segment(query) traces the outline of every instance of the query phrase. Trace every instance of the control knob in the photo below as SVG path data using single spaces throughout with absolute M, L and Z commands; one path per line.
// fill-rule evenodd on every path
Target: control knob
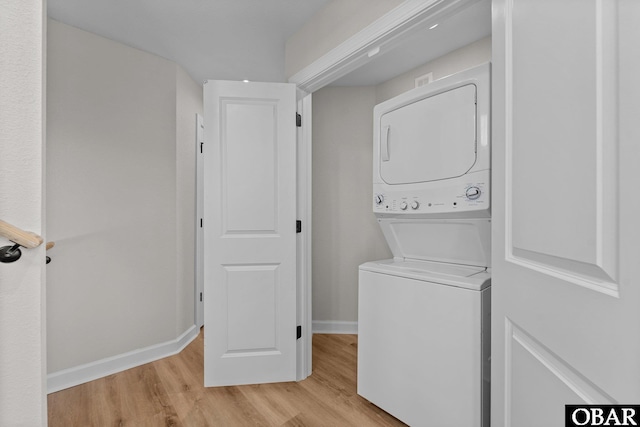
M 465 194 L 468 200 L 475 200 L 479 198 L 481 194 L 481 189 L 475 186 L 472 186 L 467 188 Z
M 418 209 L 418 208 L 420 205 L 418 201 L 413 201 L 411 204 L 411 208 L 414 210 Z
M 404 200 L 400 205 L 400 209 L 404 211 L 405 210 L 407 209 L 408 205 Z
M 375 204 L 377 205 L 381 205 L 384 201 L 384 195 L 380 194 L 376 194 L 374 197 Z

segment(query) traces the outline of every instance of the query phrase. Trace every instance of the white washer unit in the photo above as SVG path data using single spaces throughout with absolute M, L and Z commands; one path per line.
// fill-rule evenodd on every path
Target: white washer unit
M 485 64 L 438 80 L 377 105 L 374 110 L 374 145 L 373 210 L 395 258 L 366 263 L 359 268 L 359 293 L 358 394 L 412 426 L 489 427 L 490 331 L 490 64 Z

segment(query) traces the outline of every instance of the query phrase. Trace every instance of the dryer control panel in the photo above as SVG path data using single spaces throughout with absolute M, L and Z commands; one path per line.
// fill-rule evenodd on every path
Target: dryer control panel
M 380 188 L 374 184 L 373 207 L 374 213 L 384 213 L 429 216 L 436 214 L 452 214 L 466 212 L 486 211 L 489 217 L 490 200 L 489 183 L 484 181 L 470 181 L 463 184 L 435 188 L 428 191 L 404 190 L 388 192 L 388 187 Z

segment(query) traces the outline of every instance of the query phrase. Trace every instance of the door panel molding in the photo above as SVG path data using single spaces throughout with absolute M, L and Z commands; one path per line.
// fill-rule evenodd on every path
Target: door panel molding
M 508 0 L 506 4 L 505 58 L 506 168 L 505 181 L 506 261 L 585 288 L 618 298 L 618 217 L 617 170 L 618 166 L 617 107 L 617 67 L 616 2 L 592 1 L 592 8 L 581 21 L 587 22 L 572 30 L 574 39 L 596 40 L 594 55 L 570 55 L 552 57 L 544 67 L 534 68 L 545 59 L 541 49 L 539 57 L 529 48 L 526 55 L 517 56 L 513 49 L 514 39 L 521 36 L 518 43 L 527 44 L 522 40 L 540 31 L 526 1 Z M 593 87 L 572 87 L 569 83 L 555 86 L 550 81 L 556 71 L 585 74 L 593 80 Z M 567 123 L 557 117 L 553 108 L 539 108 L 553 90 L 558 90 L 558 109 L 569 112 Z M 559 26 L 576 12 L 568 3 L 566 9 L 558 11 L 557 27 L 547 22 L 549 31 L 567 31 Z M 539 82 L 529 92 L 514 81 L 514 67 L 520 79 Z M 588 137 L 573 144 L 566 143 L 563 134 L 568 135 L 581 131 Z M 545 225 L 543 234 L 532 226 L 528 232 L 525 224 L 537 221 Z M 585 114 L 593 118 L 592 128 L 584 129 L 581 125 Z M 535 124 L 536 120 L 555 132 L 543 134 Z M 514 34 L 513 21 L 520 23 L 519 19 L 526 20 L 530 25 L 518 25 L 519 34 Z M 582 48 L 588 53 L 589 41 Z M 522 121 L 524 115 L 535 120 Z M 581 105 L 596 105 L 592 110 Z M 541 101 L 536 108 L 536 97 Z M 514 194 L 513 185 L 519 189 Z
M 280 355 L 279 346 L 278 327 L 279 323 L 278 290 L 282 285 L 278 272 L 279 264 L 241 264 L 231 265 L 223 264 L 226 296 L 228 311 L 226 318 L 226 342 L 227 350 L 221 357 L 240 354 L 245 355 L 252 353 L 276 353 Z M 249 319 L 252 327 L 246 327 Z
M 278 123 L 278 99 L 271 100 L 229 97 L 221 97 L 220 102 L 220 134 L 222 197 L 223 203 L 222 219 L 223 235 L 252 234 L 250 235 L 265 234 L 278 235 L 278 200 L 278 159 L 279 141 L 278 128 L 273 124 Z M 257 218 L 251 213 L 258 207 L 262 214 Z M 257 140 L 261 140 L 262 144 L 253 144 Z M 267 188 L 265 184 L 269 182 L 273 183 Z M 246 123 L 250 117 L 252 123 Z
M 619 298 L 619 292 L 618 283 L 613 281 L 608 277 L 606 272 L 596 265 L 583 263 L 576 261 L 563 258 L 558 258 L 547 255 L 515 248 L 512 248 L 512 252 L 506 255 L 506 261 L 551 277 L 577 285 L 612 297 Z
M 510 318 L 505 318 L 505 403 L 505 418 L 507 426 L 511 425 L 511 418 L 513 375 L 512 366 L 520 362 L 514 355 L 516 346 L 518 346 L 539 363 L 540 367 L 550 373 L 561 382 L 574 394 L 586 404 L 614 404 L 618 402 L 583 375 L 578 372 L 559 356 L 554 353 L 528 333 L 512 322 Z M 562 402 L 563 405 L 572 402 Z

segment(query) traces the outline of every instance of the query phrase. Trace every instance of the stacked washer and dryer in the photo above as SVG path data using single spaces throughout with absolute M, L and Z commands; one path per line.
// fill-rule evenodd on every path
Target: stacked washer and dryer
M 393 259 L 365 263 L 359 267 L 359 293 L 358 394 L 411 426 L 458 427 L 489 427 L 490 350 L 490 64 L 485 64 L 438 80 L 377 105 L 374 110 L 374 137 L 373 210 L 393 255 Z

